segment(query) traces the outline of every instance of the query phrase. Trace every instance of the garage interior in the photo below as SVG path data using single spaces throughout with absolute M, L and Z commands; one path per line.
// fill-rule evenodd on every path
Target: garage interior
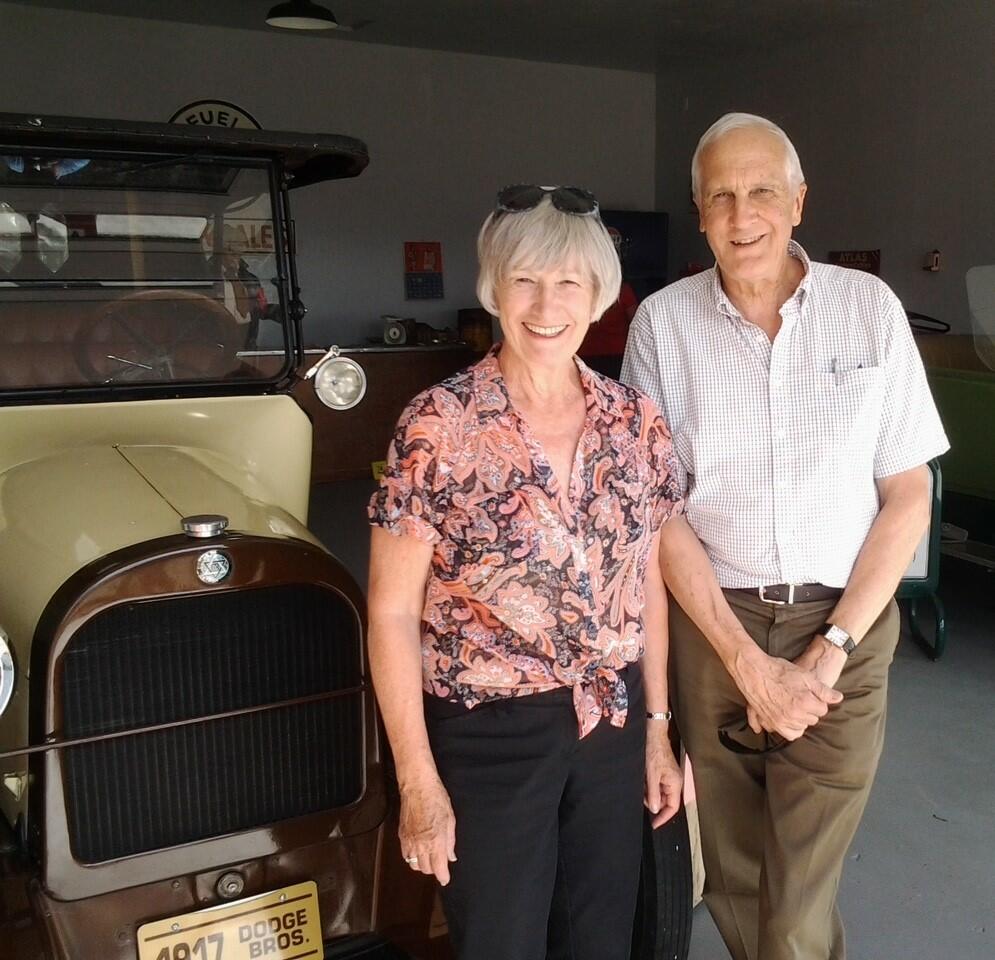
M 734 109 L 763 114 L 782 125 L 797 146 L 810 187 L 805 218 L 795 235 L 816 260 L 841 249 L 880 250 L 880 272 L 910 310 L 949 324 L 949 332 L 919 338 L 953 449 L 944 461 L 944 520 L 966 531 L 974 552 L 951 545 L 940 561 L 939 594 L 946 608 L 947 651 L 935 662 L 905 634 L 892 669 L 888 741 L 872 799 L 849 857 L 840 897 L 852 956 L 860 960 L 945 956 L 985 960 L 995 955 L 995 746 L 986 731 L 995 728 L 995 590 L 995 318 L 973 313 L 964 277 L 970 268 L 995 262 L 995 7 L 971 1 L 869 0 L 739 3 L 734 0 L 590 0 L 584 2 L 517 0 L 332 0 L 328 5 L 344 29 L 313 33 L 267 28 L 268 0 L 172 0 L 25 0 L 1 3 L 3 111 L 167 121 L 184 105 L 203 100 L 236 103 L 267 129 L 342 133 L 368 143 L 371 163 L 361 179 L 319 185 L 294 209 L 307 346 L 377 347 L 366 403 L 377 408 L 377 430 L 359 431 L 364 406 L 317 423 L 311 527 L 363 584 L 366 561 L 364 504 L 373 488 L 367 449 L 384 447 L 388 425 L 412 392 L 465 362 L 465 351 L 447 344 L 401 355 L 383 347 L 383 317 L 401 317 L 455 332 L 459 310 L 475 308 L 475 234 L 499 187 L 519 182 L 580 184 L 593 190 L 605 209 L 667 213 L 666 278 L 673 281 L 691 263 L 711 263 L 689 196 L 688 162 L 699 134 L 720 114 Z M 442 297 L 406 299 L 404 243 L 441 244 Z M 726 956 L 704 907 L 696 909 L 691 960 Z

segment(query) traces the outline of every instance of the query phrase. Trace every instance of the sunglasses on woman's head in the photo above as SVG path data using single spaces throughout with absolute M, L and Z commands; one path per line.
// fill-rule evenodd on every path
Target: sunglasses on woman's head
M 545 186 L 521 184 L 503 188 L 497 195 L 496 211 L 506 213 L 522 212 L 536 208 L 545 196 L 549 195 L 554 208 L 565 214 L 580 216 L 590 216 L 597 215 L 599 208 L 598 201 L 592 193 L 581 188 L 569 186 Z

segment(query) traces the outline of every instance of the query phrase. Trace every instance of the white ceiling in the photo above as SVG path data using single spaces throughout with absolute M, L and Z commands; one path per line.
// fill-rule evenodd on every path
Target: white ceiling
M 330 42 L 367 42 L 651 72 L 665 59 L 707 51 L 725 53 L 748 49 L 776 56 L 777 46 L 829 29 L 856 29 L 885 20 L 914 5 L 898 0 L 570 0 L 320 0 L 343 25 L 358 25 L 353 32 L 328 31 L 318 34 Z M 12 0 L 29 6 L 82 10 L 146 20 L 161 20 L 272 31 L 264 22 L 266 13 L 276 0 Z

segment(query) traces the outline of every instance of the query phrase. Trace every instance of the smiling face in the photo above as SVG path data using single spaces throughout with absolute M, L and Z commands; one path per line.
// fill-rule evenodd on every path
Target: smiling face
M 506 344 L 521 361 L 553 367 L 569 364 L 584 338 L 591 323 L 595 297 L 594 281 L 578 264 L 571 262 L 565 265 L 548 268 L 519 268 L 510 270 L 497 285 L 495 292 L 501 326 Z
M 784 146 L 776 136 L 761 128 L 743 128 L 730 131 L 709 145 L 701 154 L 698 204 L 701 232 L 705 233 L 720 270 L 724 284 L 776 284 L 783 275 L 788 260 L 787 245 L 794 227 L 800 223 L 806 188 L 804 182 L 796 187 L 790 183 Z

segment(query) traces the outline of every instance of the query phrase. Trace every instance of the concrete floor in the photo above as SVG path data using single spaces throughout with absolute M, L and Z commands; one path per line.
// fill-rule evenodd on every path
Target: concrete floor
M 995 576 L 960 560 L 944 558 L 940 590 L 947 607 L 948 647 L 943 659 L 932 663 L 906 635 L 902 638 L 892 670 L 887 744 L 870 804 L 848 858 L 839 898 L 847 928 L 849 960 L 992 960 L 995 956 Z M 349 481 L 315 487 L 311 508 L 311 527 L 365 586 L 368 546 L 363 507 L 374 486 L 370 481 Z M 724 960 L 728 955 L 703 905 L 696 910 L 690 960 Z

